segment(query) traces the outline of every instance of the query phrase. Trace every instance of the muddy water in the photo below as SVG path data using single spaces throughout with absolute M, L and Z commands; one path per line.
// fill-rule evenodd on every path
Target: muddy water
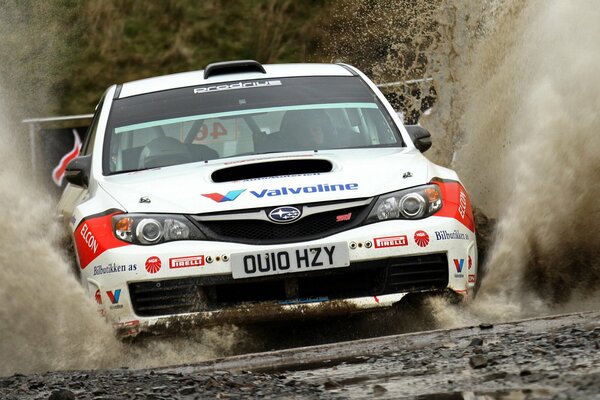
M 440 163 L 457 169 L 477 205 L 500 220 L 496 241 L 485 268 L 486 273 L 478 297 L 465 308 L 457 308 L 438 298 L 431 305 L 440 326 L 452 326 L 586 308 L 597 308 L 596 294 L 600 284 L 599 186 L 595 180 L 600 174 L 600 86 L 597 74 L 600 57 L 596 51 L 600 38 L 600 5 L 595 0 L 565 1 L 522 0 L 508 3 L 491 1 L 475 5 L 467 1 L 444 1 L 435 17 L 439 24 L 439 37 L 429 51 L 430 66 L 427 75 L 434 77 L 439 98 L 435 109 L 422 122 L 433 131 L 435 146 L 428 154 Z M 112 338 L 111 329 L 98 315 L 71 274 L 58 246 L 59 230 L 47 216 L 54 215 L 50 201 L 19 174 L 25 167 L 0 170 L 0 210 L 5 226 L 0 232 L 0 264 L 4 272 L 0 285 L 0 361 L 0 375 L 43 370 L 129 366 L 138 367 L 190 362 L 227 354 L 240 342 L 249 339 L 243 330 L 227 326 L 199 332 L 191 337 L 126 346 Z M 0 112 L 0 156 L 12 166 L 21 162 L 10 148 L 12 129 L 6 123 L 6 104 Z
M 2 148 L 0 157 L 15 168 L 0 168 L 0 218 L 4 224 L 0 232 L 0 264 L 2 271 L 0 286 L 0 376 L 21 373 L 41 372 L 51 370 L 112 368 L 124 366 L 139 368 L 161 365 L 169 365 L 203 360 L 229 354 L 233 346 L 242 340 L 242 331 L 235 327 L 225 326 L 202 330 L 192 335 L 160 341 L 141 342 L 133 346 L 121 342 L 114 337 L 112 327 L 96 312 L 96 307 L 88 298 L 70 270 L 59 245 L 61 233 L 57 225 L 49 216 L 54 215 L 53 201 L 50 196 L 27 182 L 29 178 L 18 173 L 20 160 Z M 0 128 L 0 143 L 10 143 L 7 132 L 13 132 L 4 126 Z
M 21 373 L 41 372 L 49 370 L 111 368 L 125 366 L 140 368 L 159 365 L 169 365 L 202 360 L 228 354 L 233 346 L 242 339 L 241 332 L 237 327 L 225 326 L 203 330 L 183 338 L 173 338 L 163 341 L 141 342 L 133 346 L 122 343 L 114 337 L 112 327 L 96 312 L 96 307 L 88 298 L 70 270 L 59 243 L 62 233 L 51 217 L 55 212 L 52 198 L 31 184 L 29 177 L 16 171 L 27 171 L 17 154 L 1 148 L 0 158 L 13 168 L 0 168 L 0 219 L 4 222 L 0 233 L 0 264 L 2 271 L 0 286 L 0 376 Z M 0 109 L 0 143 L 10 143 L 10 135 L 14 130 L 8 127 Z
M 600 173 L 600 88 L 598 44 L 600 40 L 600 4 L 592 0 L 575 2 L 530 0 L 512 2 L 496 6 L 490 3 L 478 10 L 465 11 L 467 2 L 448 2 L 440 15 L 442 39 L 438 45 L 434 66 L 440 94 L 438 108 L 425 123 L 437 128 L 446 128 L 447 142 L 453 150 L 447 159 L 463 178 L 476 204 L 499 219 L 497 234 L 488 260 L 484 266 L 485 274 L 479 294 L 466 313 L 437 304 L 437 311 L 443 325 L 461 324 L 476 319 L 495 320 L 598 307 L 597 297 L 600 287 L 600 210 L 598 177 Z
M 91 369 L 126 366 L 141 367 L 191 362 L 228 354 L 233 345 L 241 341 L 239 328 L 228 326 L 204 330 L 185 338 L 127 346 L 114 338 L 113 330 L 98 313 L 71 272 L 61 245 L 62 232 L 53 217 L 55 200 L 36 183 L 29 164 L 28 144 L 22 139 L 23 129 L 17 121 L 20 117 L 43 116 L 54 108 L 51 95 L 52 69 L 58 62 L 60 46 L 58 16 L 49 12 L 50 6 L 35 3 L 29 11 L 16 5 L 8 5 L 0 9 L 0 148 L 0 219 L 2 226 L 0 233 L 0 375 L 68 369 Z M 20 93 L 36 93 L 34 102 L 24 106 Z M 50 27 L 46 32 L 40 27 Z
M 0 152 L 5 167 L 0 170 L 0 218 L 3 222 L 3 227 L 0 231 L 0 265 L 3 273 L 0 282 L 0 351 L 0 376 L 14 372 L 75 367 L 90 368 L 106 366 L 113 355 L 118 344 L 112 337 L 110 327 L 102 320 L 96 317 L 94 307 L 85 300 L 83 290 L 71 275 L 55 240 L 59 237 L 57 227 L 50 216 L 54 214 L 51 198 L 31 184 L 30 177 L 16 171 L 26 171 L 21 160 L 9 147 L 14 141 L 11 137 L 14 131 L 10 127 L 6 116 L 5 105 L 0 103 L 0 141 L 3 145 Z
M 476 2 L 465 0 L 416 1 L 408 3 L 401 0 L 387 0 L 370 7 L 346 5 L 354 14 L 352 45 L 340 59 L 370 69 L 376 82 L 398 81 L 432 77 L 437 96 L 435 107 L 419 121 L 431 131 L 434 145 L 426 155 L 435 162 L 455 169 L 468 189 L 474 204 L 487 215 L 499 221 L 494 243 L 481 270 L 485 272 L 479 296 L 467 309 L 450 306 L 440 297 L 430 301 L 440 326 L 457 326 L 484 320 L 503 320 L 542 314 L 597 308 L 596 294 L 600 288 L 599 204 L 600 185 L 595 183 L 600 174 L 600 123 L 598 113 L 600 102 L 599 54 L 596 49 L 600 39 L 600 5 L 597 1 L 491 0 Z M 428 82 L 409 88 L 418 94 L 408 101 L 409 108 L 420 108 Z M 422 71 L 414 61 L 423 56 L 427 57 L 427 71 Z M 406 87 L 398 87 L 398 96 L 409 96 Z M 407 45 L 420 50 L 414 58 Z M 369 50 L 375 46 L 387 56 Z M 419 46 L 431 42 L 426 51 Z

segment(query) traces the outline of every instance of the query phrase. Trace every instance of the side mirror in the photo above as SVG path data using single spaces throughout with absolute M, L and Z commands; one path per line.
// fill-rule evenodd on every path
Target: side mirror
M 89 179 L 91 171 L 91 155 L 84 156 L 80 156 L 75 158 L 69 162 L 66 168 L 64 177 L 69 183 L 86 188 L 89 183 Z
M 431 135 L 428 130 L 418 125 L 405 125 L 409 135 L 418 150 L 423 153 L 431 147 L 432 143 L 431 139 Z

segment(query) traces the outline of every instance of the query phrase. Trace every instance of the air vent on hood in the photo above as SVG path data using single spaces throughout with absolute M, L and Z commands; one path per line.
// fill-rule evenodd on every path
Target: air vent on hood
M 240 165 L 226 168 L 215 171 L 211 176 L 213 181 L 218 183 L 275 176 L 330 172 L 333 167 L 330 161 L 319 159 L 301 159 L 299 160 L 293 160 L 275 161 Z
M 207 79 L 212 76 L 228 74 L 250 72 L 257 72 L 261 73 L 266 74 L 266 70 L 264 68 L 259 62 L 252 60 L 240 60 L 236 61 L 220 62 L 210 64 L 204 68 L 204 79 Z

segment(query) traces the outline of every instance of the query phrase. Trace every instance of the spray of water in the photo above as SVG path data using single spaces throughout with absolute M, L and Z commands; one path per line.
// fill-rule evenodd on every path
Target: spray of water
M 52 216 L 56 215 L 54 199 L 36 184 L 35 170 L 31 172 L 27 142 L 22 138 L 23 128 L 18 122 L 21 117 L 44 116 L 54 109 L 52 86 L 56 84 L 57 71 L 64 62 L 64 43 L 60 40 L 61 18 L 53 2 L 42 3 L 27 1 L 23 4 L 8 3 L 0 11 L 0 144 L 0 158 L 3 163 L 0 174 L 0 218 L 2 225 L 0 232 L 0 338 L 0 376 L 16 373 L 42 372 L 48 370 L 108 368 L 126 365 L 138 368 L 198 361 L 227 354 L 243 334 L 238 328 L 227 326 L 201 330 L 192 335 L 159 343 L 148 341 L 132 346 L 124 344 L 114 337 L 113 329 L 98 313 L 82 287 L 71 272 L 62 247 L 64 233 Z
M 478 296 L 465 313 L 461 314 L 439 302 L 433 305 L 442 326 L 457 325 L 477 319 L 492 320 L 507 319 L 595 307 L 600 286 L 600 218 L 600 185 L 595 181 L 600 172 L 600 83 L 597 66 L 600 62 L 597 46 L 600 41 L 600 4 L 594 1 L 556 2 L 522 0 L 500 5 L 491 2 L 478 10 L 470 8 L 471 2 L 447 2 L 440 15 L 442 38 L 437 49 L 436 77 L 439 83 L 439 110 L 426 122 L 445 129 L 453 149 L 452 164 L 465 181 L 477 205 L 499 218 L 497 233 L 485 270 L 485 275 Z
M 1 149 L 1 156 L 6 165 L 13 165 L 14 169 L 2 168 L 0 175 L 0 217 L 4 225 L 0 233 L 0 265 L 3 269 L 0 284 L 0 360 L 0 376 L 18 372 L 25 373 L 51 370 L 112 368 L 125 365 L 138 368 L 194 362 L 227 354 L 244 334 L 239 329 L 229 326 L 201 330 L 193 334 L 162 341 L 144 341 L 131 346 L 115 339 L 112 327 L 98 315 L 96 308 L 72 274 L 59 246 L 61 231 L 58 226 L 49 216 L 55 213 L 50 195 L 40 191 L 28 182 L 26 177 L 16 172 L 21 161 L 5 149 Z M 0 125 L 0 140 L 5 143 L 9 132 L 14 131 Z
M 422 121 L 433 133 L 435 146 L 428 155 L 435 160 L 458 170 L 476 205 L 499 220 L 496 239 L 485 267 L 485 274 L 479 294 L 467 308 L 456 309 L 440 297 L 431 301 L 431 308 L 441 326 L 457 326 L 484 320 L 496 321 L 553 312 L 578 310 L 599 305 L 597 294 L 600 287 L 600 237 L 598 233 L 600 186 L 594 181 L 600 172 L 600 81 L 596 74 L 600 59 L 596 49 L 600 39 L 600 5 L 594 0 L 571 2 L 528 0 L 474 2 L 447 0 L 433 13 L 430 2 L 414 2 L 415 18 L 424 15 L 426 42 L 433 41 L 428 56 L 428 70 L 424 76 L 434 76 L 438 97 L 434 112 Z M 113 338 L 111 329 L 97 314 L 77 282 L 70 273 L 58 247 L 59 229 L 48 217 L 54 213 L 46 194 L 33 187 L 21 173 L 19 153 L 6 146 L 0 149 L 1 158 L 14 169 L 0 169 L 0 211 L 4 225 L 0 233 L 0 263 L 4 275 L 0 283 L 0 360 L 0 375 L 56 369 L 95 368 L 118 366 L 146 367 L 195 361 L 226 354 L 245 334 L 230 326 L 202 331 L 184 338 L 126 346 Z M 8 126 L 6 104 L 0 106 L 0 141 L 10 143 L 14 127 Z M 393 70 L 381 65 L 371 71 L 386 81 Z M 395 45 L 386 46 L 393 50 L 384 62 L 394 64 Z M 431 17 L 437 20 L 437 33 L 431 34 Z M 0 102 L 8 98 L 0 89 Z M 411 79 L 417 76 L 403 75 L 398 79 Z M 405 8 L 413 3 L 400 2 Z M 417 8 L 425 7 L 422 15 Z
M 23 171 L 21 161 L 10 149 L 1 148 L 1 156 L 5 166 L 0 172 L 0 218 L 3 222 L 3 228 L 0 232 L 0 264 L 2 268 L 2 278 L 0 286 L 0 359 L 7 361 L 0 363 L 0 376 L 13 372 L 76 367 L 89 368 L 108 365 L 118 346 L 106 322 L 95 316 L 95 309 L 86 299 L 81 287 L 70 274 L 66 263 L 57 249 L 58 230 L 56 225 L 48 216 L 54 213 L 49 196 L 38 191 L 31 183 L 29 178 L 15 171 Z M 5 112 L 0 109 L 0 139 L 2 143 L 11 143 L 9 134 L 15 131 L 8 126 Z
M 0 265 L 3 269 L 0 284 L 0 360 L 0 377 L 17 372 L 25 373 L 51 370 L 113 368 L 125 365 L 140 368 L 194 362 L 225 355 L 241 340 L 243 332 L 235 327 L 227 326 L 201 330 L 183 337 L 160 341 L 144 341 L 133 345 L 122 343 L 114 337 L 112 327 L 97 313 L 96 308 L 72 274 L 59 246 L 61 232 L 58 226 L 49 216 L 55 213 L 50 196 L 27 182 L 27 178 L 18 173 L 20 160 L 2 149 L 2 158 L 6 165 L 13 165 L 14 169 L 2 168 L 0 175 L 0 217 L 4 225 L 0 233 Z M 13 132 L 2 125 L 0 139 L 5 144 L 6 132 Z
M 52 199 L 35 185 L 35 173 L 22 155 L 28 148 L 17 122 L 21 117 L 32 115 L 34 109 L 41 115 L 49 110 L 40 106 L 52 104 L 48 100 L 51 87 L 56 81 L 52 72 L 61 53 L 56 29 L 60 24 L 50 5 L 31 2 L 21 7 L 9 2 L 0 9 L 0 156 L 4 164 L 0 171 L 0 217 L 3 226 L 0 232 L 0 266 L 2 273 L 0 284 L 0 376 L 16 372 L 41 371 L 49 369 L 88 368 L 108 365 L 117 357 L 119 344 L 112 336 L 110 327 L 95 315 L 95 308 L 87 301 L 82 289 L 72 276 L 58 246 L 59 231 L 51 216 L 55 214 Z

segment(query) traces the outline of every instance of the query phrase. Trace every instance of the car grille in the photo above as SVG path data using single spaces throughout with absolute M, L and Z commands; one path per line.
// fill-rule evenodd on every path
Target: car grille
M 446 253 L 440 253 L 420 256 L 400 257 L 372 261 L 352 263 L 349 267 L 318 271 L 308 273 L 235 280 L 229 275 L 224 275 L 129 283 L 129 290 L 133 307 L 136 314 L 145 317 L 215 310 L 234 306 L 245 302 L 280 301 L 321 298 L 334 299 L 374 296 L 404 292 L 446 288 L 448 283 L 448 267 Z
M 352 207 L 345 207 L 309 215 L 294 222 L 286 224 L 280 224 L 262 219 L 227 219 L 207 221 L 200 218 L 194 218 L 198 227 L 203 231 L 209 240 L 253 244 L 272 244 L 291 243 L 318 239 L 353 228 L 361 224 L 366 218 L 371 205 L 369 204 Z

